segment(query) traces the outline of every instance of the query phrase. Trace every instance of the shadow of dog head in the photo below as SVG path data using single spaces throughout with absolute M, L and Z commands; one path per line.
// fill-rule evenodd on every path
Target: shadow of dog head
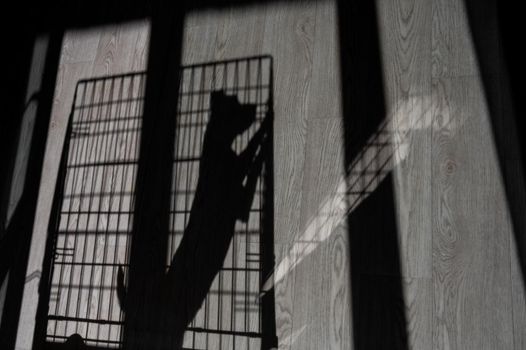
M 256 114 L 256 105 L 252 104 L 241 104 L 238 100 L 237 96 L 232 96 L 226 95 L 222 90 L 212 92 L 210 106 L 211 104 L 211 112 L 210 121 L 208 127 L 212 129 L 216 135 L 218 134 L 227 141 L 231 141 L 238 135 L 242 133 L 250 127 L 255 120 Z

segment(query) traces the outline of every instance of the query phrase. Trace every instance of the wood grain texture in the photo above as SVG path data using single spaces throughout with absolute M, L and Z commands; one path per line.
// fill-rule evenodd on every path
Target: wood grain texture
M 313 349 L 320 348 L 339 349 L 349 345 L 352 333 L 350 319 L 350 277 L 349 236 L 346 229 L 345 217 L 341 215 L 339 206 L 331 206 L 330 203 L 338 203 L 339 192 L 344 182 L 342 133 L 342 122 L 340 118 L 315 118 L 308 121 L 308 132 L 306 146 L 306 156 L 302 188 L 303 194 L 301 209 L 301 228 L 299 234 L 293 238 L 296 256 L 297 286 L 295 296 L 294 332 L 298 333 L 302 328 L 313 329 L 323 329 L 325 324 L 327 333 L 305 331 L 302 341 L 298 342 L 298 348 L 304 347 Z M 302 303 L 322 292 L 329 294 L 322 298 L 316 297 L 318 306 L 300 307 Z M 333 223 L 332 217 L 341 216 Z M 322 285 L 322 290 L 317 290 Z
M 278 264 L 284 261 L 291 261 L 287 265 L 282 267 L 283 271 L 283 276 L 275 274 L 273 277 L 273 284 L 275 292 L 275 298 L 276 332 L 278 339 L 278 350 L 289 349 L 296 339 L 293 328 L 294 306 L 294 294 L 295 272 L 291 267 L 294 262 L 295 256 L 293 249 L 295 249 L 293 245 L 279 244 L 275 244 L 274 252 Z
M 295 269 L 294 317 L 293 326 L 294 340 L 291 344 L 291 349 L 347 349 L 352 347 L 352 331 L 350 287 L 349 238 L 346 226 L 343 224 L 338 226 L 327 240 L 320 242 L 299 241 L 294 244 L 297 250 L 297 259 L 301 259 Z M 301 254 L 305 247 L 316 244 L 316 249 L 306 256 Z
M 435 323 L 433 344 L 435 349 L 490 349 L 494 348 L 507 349 L 512 348 L 512 311 L 509 244 L 511 237 L 509 222 L 505 214 L 506 203 L 500 181 L 495 151 L 492 144 L 488 118 L 480 83 L 476 77 L 442 78 L 434 81 L 434 97 L 437 107 L 434 117 L 432 162 L 433 166 L 433 267 Z
M 510 258 L 511 266 L 511 280 L 512 302 L 513 328 L 513 349 L 517 350 L 526 348 L 526 298 L 525 287 L 523 281 L 522 273 L 521 273 L 514 240 L 510 240 L 511 246 L 511 260 Z
M 183 51 L 183 63 L 195 63 L 256 55 L 262 54 L 263 39 L 266 20 L 266 8 L 262 6 L 252 7 L 229 8 L 219 11 L 200 13 L 190 13 L 185 21 L 185 29 Z
M 149 33 L 147 22 L 133 22 L 133 23 L 111 26 L 102 31 L 100 37 L 99 42 L 94 59 L 93 76 L 100 76 L 120 74 L 146 69 L 145 54 L 147 51 L 148 44 L 144 37 L 147 37 Z
M 263 51 L 272 54 L 274 61 L 274 72 L 275 98 L 274 102 L 275 122 L 274 126 L 275 134 L 275 193 L 280 193 L 275 198 L 275 211 L 277 220 L 281 220 L 275 230 L 276 242 L 291 242 L 291 237 L 299 228 L 302 197 L 302 187 L 306 137 L 312 79 L 312 64 L 315 21 L 315 2 L 299 5 L 293 4 L 282 4 L 270 7 L 266 12 L 267 20 L 265 30 Z
M 338 208 L 334 208 L 326 204 L 334 201 L 340 194 L 345 171 L 343 167 L 342 122 L 341 118 L 330 118 L 328 119 L 311 119 L 308 123 L 308 134 L 306 139 L 305 150 L 306 154 L 302 187 L 303 196 L 301 206 L 301 229 L 297 236 L 292 237 L 294 242 L 300 242 L 313 237 L 311 226 L 316 225 L 315 231 L 321 230 L 325 232 L 317 232 L 314 236 L 318 236 L 321 244 L 323 239 L 330 236 L 332 232 L 325 230 L 324 226 L 317 223 L 322 223 L 324 219 L 333 215 L 342 215 L 337 212 Z M 344 221 L 345 217 L 341 216 L 340 221 Z M 329 224 L 326 229 L 331 229 Z
M 100 36 L 100 31 L 79 30 L 77 31 L 72 31 L 67 34 L 63 42 L 63 45 L 60 62 L 65 64 L 66 63 L 92 62 L 95 58 L 99 44 Z
M 341 119 L 342 112 L 341 93 L 341 77 L 339 61 L 339 55 L 338 30 L 336 21 L 337 15 L 337 8 L 334 1 L 319 1 L 316 3 L 315 24 L 313 39 L 312 84 L 309 93 L 309 107 L 308 116 L 309 120 L 315 118 L 334 118 Z
M 342 224 L 338 228 L 328 241 L 330 262 L 329 264 L 330 272 L 330 281 L 327 286 L 329 291 L 329 306 L 326 312 L 328 319 L 326 323 L 329 332 L 328 339 L 329 349 L 350 349 L 352 346 L 353 333 L 352 328 L 351 303 L 351 286 L 349 282 L 350 276 L 349 237 L 346 226 Z
M 330 348 L 329 344 L 329 334 L 330 330 L 327 326 L 328 319 L 326 317 L 330 294 L 327 287 L 330 276 L 330 258 L 328 255 L 328 242 L 324 242 L 316 247 L 310 254 L 302 258 L 301 265 L 296 266 L 295 271 L 295 279 L 293 327 L 294 340 L 291 344 L 291 349 L 309 349 Z M 300 251 L 305 250 L 304 246 L 313 244 L 313 242 L 302 242 L 301 244 L 297 243 L 294 247 Z
M 522 340 L 520 329 L 524 329 L 524 304 L 521 291 L 516 294 L 512 291 L 522 288 L 517 283 L 517 262 L 514 258 L 514 250 L 505 247 L 514 244 L 506 201 L 494 145 L 485 96 L 482 89 L 464 6 L 461 1 L 433 1 L 433 78 L 433 99 L 436 106 L 433 123 L 433 262 L 435 326 L 434 331 L 434 348 L 517 348 Z
M 406 97 L 421 94 L 429 94 L 431 75 L 431 37 L 432 1 L 398 0 L 394 1 L 378 1 L 377 4 L 382 62 L 384 69 L 384 79 L 386 99 L 388 105 Z
M 433 299 L 432 278 L 432 248 L 431 191 L 432 187 L 431 148 L 431 114 L 432 110 L 431 87 L 431 1 L 378 1 L 377 5 L 384 81 L 384 90 L 386 103 L 387 137 L 392 158 L 393 185 L 399 247 L 401 282 L 404 298 L 408 349 L 432 349 L 432 331 L 434 322 L 432 303 Z
M 432 76 L 435 77 L 472 75 L 477 73 L 477 65 L 465 9 L 463 0 L 439 0 L 432 2 L 432 21 L 433 25 L 432 36 L 432 51 L 433 55 Z
M 433 305 L 433 281 L 429 278 L 413 278 L 403 277 L 405 309 L 408 333 L 408 349 L 433 349 L 433 332 L 435 324 Z
M 396 202 L 402 274 L 409 277 L 431 277 L 431 222 L 430 218 L 431 174 L 430 152 L 431 138 L 430 126 L 431 108 L 431 49 L 430 45 L 431 29 L 431 1 L 379 1 L 378 6 L 378 14 L 380 25 L 380 37 L 384 77 L 384 89 L 387 113 L 386 117 L 391 124 L 390 130 L 391 146 L 395 162 L 393 166 L 396 196 Z
M 304 157 L 305 151 L 304 149 L 306 137 L 306 131 L 294 123 L 281 120 L 276 117 L 274 126 L 275 130 L 275 134 L 274 138 L 275 144 L 275 171 L 274 175 L 275 179 L 275 193 L 281 193 L 274 198 L 275 212 L 275 239 L 277 243 L 287 243 L 291 242 L 291 237 L 298 234 L 300 229 L 300 219 L 302 196 L 302 184 Z

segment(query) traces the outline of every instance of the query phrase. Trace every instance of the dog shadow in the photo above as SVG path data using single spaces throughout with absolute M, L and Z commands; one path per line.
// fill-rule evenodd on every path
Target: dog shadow
M 211 94 L 210 106 L 211 112 L 204 136 L 200 161 L 197 186 L 188 221 L 181 242 L 172 258 L 170 268 L 164 276 L 158 295 L 158 300 L 151 303 L 152 307 L 157 307 L 157 333 L 162 343 L 168 343 L 177 348 L 181 348 L 185 331 L 196 315 L 207 295 L 216 276 L 222 267 L 234 234 L 236 221 L 247 222 L 266 154 L 267 148 L 270 117 L 265 117 L 260 126 L 241 153 L 237 154 L 232 148 L 235 138 L 247 131 L 256 121 L 256 104 L 241 104 L 236 97 L 227 95 L 222 91 L 216 91 Z M 126 311 L 134 305 L 127 305 L 123 271 L 120 267 L 117 280 L 117 295 L 122 309 Z

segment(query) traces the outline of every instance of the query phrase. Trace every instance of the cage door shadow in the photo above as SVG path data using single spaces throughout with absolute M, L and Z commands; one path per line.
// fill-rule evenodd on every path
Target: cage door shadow
M 148 141 L 143 138 L 143 108 L 147 74 L 142 72 L 81 80 L 77 85 L 64 146 L 49 228 L 49 254 L 44 264 L 49 270 L 42 302 L 46 309 L 43 314 L 42 337 L 47 349 L 62 348 L 73 339 L 87 348 L 122 347 L 139 342 L 138 348 L 233 349 L 269 349 L 276 345 L 273 290 L 261 294 L 261 285 L 274 266 L 273 244 L 272 111 L 272 59 L 267 55 L 179 67 L 181 79 L 174 125 L 175 141 L 167 176 L 173 180 L 168 196 L 165 248 L 158 245 L 159 241 L 138 240 L 149 245 L 142 253 L 161 255 L 164 260 L 160 270 L 152 274 L 151 266 L 137 265 L 130 252 L 135 238 L 134 223 L 141 212 L 136 205 L 136 194 L 143 190 L 137 180 L 141 145 Z M 141 281 L 143 295 L 131 288 L 131 280 Z M 137 328 L 129 326 L 128 320 L 142 316 Z
M 201 307 L 217 275 L 222 267 L 234 235 L 236 220 L 247 223 L 266 152 L 269 117 L 265 118 L 258 130 L 252 137 L 243 152 L 238 155 L 231 149 L 235 137 L 243 133 L 254 123 L 256 115 L 256 105 L 239 103 L 236 96 L 227 96 L 222 90 L 211 94 L 211 113 L 204 137 L 196 191 L 189 215 L 189 219 L 181 241 L 174 255 L 169 269 L 161 282 L 157 294 L 159 299 L 150 303 L 158 308 L 159 336 L 169 338 L 168 342 L 178 349 L 182 347 L 184 333 Z M 125 310 L 135 307 L 126 302 L 126 294 L 124 284 L 124 273 L 120 270 L 118 282 L 118 293 L 121 304 Z

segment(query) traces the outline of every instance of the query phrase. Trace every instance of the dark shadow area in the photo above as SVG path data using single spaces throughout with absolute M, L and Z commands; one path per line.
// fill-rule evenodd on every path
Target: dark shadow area
M 16 116 L 20 117 L 3 118 L 0 121 L 0 157 L 3 161 L 3 169 L 0 173 L 0 193 L 1 197 L 0 208 L 0 240 L 2 237 L 7 222 L 7 217 L 8 196 L 10 191 L 12 180 L 11 178 L 15 160 L 16 149 L 17 133 L 12 131 L 20 129 L 23 115 L 28 105 L 26 98 L 27 83 L 29 78 L 29 70 L 34 47 L 34 34 L 29 31 L 20 33 L 16 40 L 9 38 L 6 44 L 11 47 L 13 47 L 14 55 L 6 58 L 9 61 L 5 62 L 12 68 L 6 72 L 5 83 L 11 87 L 10 99 L 11 103 L 7 103 L 4 111 L 5 115 Z
M 59 31 L 50 32 L 45 56 L 39 58 L 45 62 L 41 75 L 41 90 L 34 95 L 29 97 L 28 101 L 24 101 L 27 87 L 23 78 L 28 77 L 31 67 L 30 60 L 35 37 L 34 28 L 30 28 L 22 34 L 19 42 L 14 45 L 14 53 L 10 58 L 20 61 L 13 64 L 14 69 L 8 73 L 8 78 L 13 77 L 11 73 L 20 74 L 22 78 L 11 85 L 12 100 L 6 102 L 6 117 L 0 127 L 7 137 L 2 139 L 1 157 L 6 167 L 0 179 L 2 186 L 0 216 L 0 284 L 6 283 L 5 297 L 1 312 L 0 335 L 0 347 L 4 349 L 14 348 L 18 326 L 24 286 L 26 282 L 26 272 L 36 207 L 36 199 L 38 195 L 45 147 L 46 143 L 54 89 L 58 67 L 51 62 L 58 62 L 63 34 Z M 37 105 L 33 111 L 33 132 L 30 145 L 22 151 L 27 152 L 27 165 L 22 183 L 21 193 L 11 218 L 7 223 L 6 217 L 15 165 L 16 153 L 21 151 L 17 146 L 18 139 L 17 132 L 21 129 L 23 116 L 29 103 Z M 22 46 L 21 52 L 16 52 L 16 48 Z
M 128 257 L 129 268 L 127 272 L 128 278 L 126 304 L 134 306 L 126 311 L 122 337 L 124 348 L 129 349 L 151 348 L 155 344 L 156 334 L 151 332 L 160 326 L 158 320 L 159 301 L 157 291 L 163 288 L 162 281 L 166 270 L 168 249 L 172 176 L 173 147 L 175 139 L 176 125 L 177 99 L 180 89 L 180 73 L 181 51 L 183 32 L 183 21 L 186 9 L 182 6 L 164 4 L 157 8 L 151 18 L 151 33 L 147 71 L 146 97 L 143 114 L 144 118 L 137 174 L 133 225 L 131 233 L 133 238 Z
M 468 18 L 490 116 L 493 135 L 513 228 L 522 275 L 523 283 L 526 283 L 526 174 L 525 170 L 526 158 L 526 140 L 524 136 L 525 126 L 524 117 L 526 109 L 524 103 L 526 97 L 524 86 L 524 82 L 526 78 L 526 55 L 522 46 L 517 40 L 523 31 L 523 17 L 518 5 L 494 0 L 475 1 L 464 0 Z
M 389 142 L 390 135 L 384 140 L 375 136 L 379 131 L 383 132 L 386 115 L 377 23 L 377 15 L 374 1 L 340 1 L 338 9 L 339 13 L 340 55 L 342 78 L 342 89 L 346 178 L 351 179 L 347 185 L 351 211 L 347 219 L 350 238 L 350 251 L 353 332 L 355 349 L 408 349 L 407 330 L 398 244 L 398 238 L 394 204 L 394 190 L 390 175 L 386 175 L 385 163 L 393 154 L 392 146 Z M 365 160 L 366 164 L 356 168 L 356 160 L 371 147 L 375 147 L 373 159 Z M 358 206 L 351 199 L 355 197 L 365 197 L 362 192 L 367 196 Z M 371 182 L 379 183 L 375 189 L 367 190 Z M 381 152 L 387 152 L 387 159 L 382 159 Z M 371 139 L 376 140 L 374 146 L 367 141 Z M 364 183 L 356 186 L 355 181 Z
M 407 328 L 404 298 L 401 278 L 394 201 L 394 191 L 392 183 L 393 178 L 389 175 L 381 183 L 348 217 L 349 233 L 351 237 L 351 263 L 352 303 L 356 349 L 408 349 Z

